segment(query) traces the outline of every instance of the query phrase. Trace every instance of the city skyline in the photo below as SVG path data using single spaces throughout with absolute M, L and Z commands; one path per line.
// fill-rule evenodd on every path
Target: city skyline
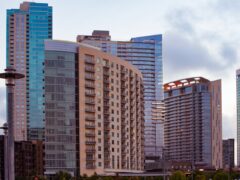
M 6 50 L 0 53 L 0 68 L 10 67 L 14 71 L 22 74 L 23 79 L 14 84 L 7 83 L 7 90 L 0 80 L 0 102 L 2 106 L 0 113 L 0 128 L 7 119 L 8 132 L 4 139 L 5 153 L 4 174 L 11 179 L 15 176 L 14 141 L 42 140 L 45 145 L 44 152 L 34 152 L 44 164 L 44 174 L 49 177 L 54 176 L 61 170 L 65 170 L 74 176 L 99 174 L 106 175 L 134 172 L 141 173 L 161 169 L 165 177 L 166 160 L 169 169 L 185 168 L 180 163 L 187 163 L 187 169 L 193 173 L 196 168 L 222 169 L 223 139 L 229 138 L 239 140 L 239 80 L 240 60 L 238 25 L 240 2 L 234 0 L 232 4 L 215 0 L 193 3 L 189 0 L 185 0 L 181 3 L 163 1 L 162 3 L 155 1 L 149 3 L 143 0 L 127 2 L 115 3 L 109 0 L 101 4 L 95 0 L 87 2 L 72 0 L 67 5 L 56 0 L 34 1 L 17 1 L 18 4 L 0 3 L 0 10 L 3 6 L 4 14 L 0 11 L 0 23 L 4 25 L 0 32 L 0 49 Z M 164 120 L 164 131 L 160 120 Z M 239 157 L 235 159 L 239 168 Z M 239 151 L 231 151 L 239 156 Z M 212 82 L 207 79 L 217 79 Z M 0 129 L 0 135 L 4 133 Z M 235 144 L 235 149 L 239 150 Z
M 222 79 L 223 91 L 223 138 L 236 138 L 236 101 L 235 70 L 239 68 L 238 54 L 237 47 L 240 37 L 236 34 L 239 27 L 236 23 L 240 14 L 236 10 L 240 7 L 240 3 L 236 1 L 229 2 L 211 1 L 200 1 L 196 2 L 184 1 L 180 3 L 175 1 L 169 2 L 164 1 L 160 3 L 154 0 L 151 4 L 145 1 L 121 1 L 121 3 L 115 3 L 108 1 L 104 5 L 98 4 L 93 0 L 88 2 L 70 1 L 71 3 L 66 3 L 53 0 L 46 0 L 37 2 L 45 2 L 54 7 L 53 12 L 53 39 L 65 39 L 75 41 L 76 34 L 89 34 L 93 29 L 108 30 L 111 32 L 113 40 L 127 40 L 131 37 L 140 36 L 148 34 L 163 34 L 163 55 L 164 83 L 170 81 L 187 77 L 196 76 L 203 76 L 210 79 Z M 0 2 L 1 14 L 0 23 L 4 26 L 0 31 L 0 40 L 5 43 L 0 44 L 1 54 L 1 60 L 0 67 L 4 70 L 6 56 L 5 51 L 6 43 L 6 17 L 6 9 L 17 8 L 22 1 L 18 0 L 13 2 Z M 3 80 L 0 85 L 0 100 L 2 104 L 5 100 L 5 91 Z M 0 110 L 0 123 L 5 122 L 5 107 Z M 114 12 L 122 8 L 125 8 L 127 12 L 122 15 Z M 68 17 L 79 17 L 67 20 L 63 15 L 67 12 L 69 13 Z M 93 8 L 94 12 L 91 16 L 87 13 L 94 6 L 100 9 Z M 200 14 L 202 8 L 206 9 L 204 15 Z M 101 12 L 105 8 L 111 9 L 109 11 Z M 71 27 L 66 34 L 65 27 Z M 105 18 L 111 14 L 112 18 Z M 132 8 L 137 4 L 137 9 Z M 81 6 L 81 12 L 77 10 Z M 143 10 L 148 16 L 144 15 Z M 78 2 L 79 6 L 75 5 Z

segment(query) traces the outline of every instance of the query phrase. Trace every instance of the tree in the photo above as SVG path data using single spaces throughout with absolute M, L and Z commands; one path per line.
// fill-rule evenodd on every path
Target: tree
M 218 172 L 214 175 L 213 180 L 227 180 L 228 178 L 228 174 L 227 174 L 224 172 L 218 171 L 220 172 Z
M 71 180 L 72 178 L 71 174 L 67 173 L 69 172 L 59 171 L 56 175 L 55 173 L 54 180 Z
M 186 180 L 186 177 L 184 173 L 180 171 L 178 171 L 174 172 L 170 177 L 170 180 Z
M 206 177 L 203 175 L 198 174 L 197 176 L 196 174 L 196 180 L 206 180 Z

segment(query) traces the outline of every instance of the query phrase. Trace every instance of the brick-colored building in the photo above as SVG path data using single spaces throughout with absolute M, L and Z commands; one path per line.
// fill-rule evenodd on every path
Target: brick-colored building
M 15 142 L 15 176 L 18 177 L 26 177 L 36 175 L 43 175 L 43 145 L 41 141 L 37 141 L 33 142 L 29 141 L 19 141 Z M 4 168 L 4 156 L 6 152 L 4 149 L 4 135 L 0 136 L 0 179 L 4 179 Z
M 109 174 L 114 174 L 120 172 L 142 172 L 144 167 L 144 122 L 143 89 L 142 75 L 139 70 L 129 63 L 119 58 L 101 51 L 97 48 L 88 45 L 63 41 L 45 40 L 45 82 L 46 126 L 45 135 L 46 139 L 45 146 L 46 175 L 50 175 L 62 170 L 66 170 L 74 175 L 82 174 L 92 175 L 95 173 L 104 175 Z
M 165 138 L 166 158 L 176 164 L 180 164 L 183 162 L 190 165 L 188 169 L 193 165 L 195 167 L 217 168 L 216 169 L 222 168 L 222 112 L 221 89 L 221 80 L 211 81 L 201 77 L 194 77 L 192 78 L 183 79 L 164 84 L 165 108 Z M 186 167 L 186 164 L 181 167 L 180 169 Z

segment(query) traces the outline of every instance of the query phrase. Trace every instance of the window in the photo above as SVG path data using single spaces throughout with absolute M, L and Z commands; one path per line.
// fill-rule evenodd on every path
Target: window
M 101 159 L 101 154 L 98 154 L 98 159 Z

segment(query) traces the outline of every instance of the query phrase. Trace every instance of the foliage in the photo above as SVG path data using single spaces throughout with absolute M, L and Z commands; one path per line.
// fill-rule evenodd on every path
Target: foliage
M 178 171 L 174 172 L 170 177 L 170 180 L 186 180 L 186 177 L 184 173 L 180 171 Z
M 69 172 L 60 171 L 56 174 L 55 175 L 53 179 L 56 180 L 71 180 L 72 178 L 71 174 L 67 173 Z
M 240 174 L 236 172 L 231 171 L 233 172 L 229 173 L 231 174 L 231 178 L 234 179 L 240 179 Z
M 196 178 L 194 179 L 199 180 L 206 180 L 206 179 L 205 175 L 201 174 L 196 175 Z
M 228 174 L 224 172 L 220 171 L 219 171 L 214 175 L 213 180 L 227 180 L 228 178 Z

